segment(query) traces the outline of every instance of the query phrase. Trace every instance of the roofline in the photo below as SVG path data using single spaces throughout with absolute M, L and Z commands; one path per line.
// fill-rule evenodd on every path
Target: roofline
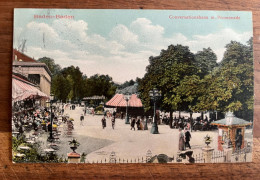
M 247 126 L 252 125 L 252 123 L 242 124 L 226 125 L 227 124 L 225 124 L 211 123 L 211 125 L 215 125 L 220 126 L 229 127 L 233 126 L 231 127 L 238 126 Z
M 12 66 L 19 67 L 19 66 L 26 67 L 44 67 L 44 68 L 50 76 L 51 77 L 52 77 L 52 73 L 51 72 L 45 63 L 33 62 L 23 62 L 20 64 L 14 64 L 14 62 Z M 27 64 L 21 64 L 24 63 L 32 63 L 34 64 L 30 64 L 29 66 L 29 64 L 25 65 Z
M 21 52 L 15 48 L 13 50 L 13 55 L 15 55 L 14 51 L 18 51 L 16 52 L 20 53 L 28 58 L 29 58 L 34 61 L 30 61 L 32 62 L 37 62 L 35 59 L 27 55 L 22 52 Z M 26 62 L 25 60 L 24 62 Z

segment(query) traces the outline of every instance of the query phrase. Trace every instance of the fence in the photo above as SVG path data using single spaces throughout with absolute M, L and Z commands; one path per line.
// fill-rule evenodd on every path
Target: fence
M 187 152 L 182 153 L 178 153 L 175 157 L 168 157 L 167 155 L 161 154 L 153 156 L 151 150 L 148 150 L 145 157 L 135 158 L 130 159 L 117 157 L 115 152 L 111 152 L 111 153 L 107 159 L 100 160 L 89 162 L 87 163 L 190 163 L 205 163 L 205 152 L 195 154 L 189 153 L 190 155 L 189 156 Z M 229 155 L 232 157 L 228 157 L 228 152 L 226 151 L 213 151 L 211 155 L 210 162 L 213 163 L 237 162 L 245 162 L 249 161 L 251 155 L 252 149 L 251 147 L 246 147 L 246 148 L 236 151 L 235 151 Z

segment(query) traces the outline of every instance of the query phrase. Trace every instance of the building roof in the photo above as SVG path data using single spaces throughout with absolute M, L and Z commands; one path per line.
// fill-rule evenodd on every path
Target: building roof
M 51 74 L 52 76 L 51 72 L 45 63 L 41 63 L 36 61 L 34 62 L 29 62 L 17 61 L 13 61 L 13 66 L 29 67 L 43 67 L 51 77 Z
M 28 62 L 38 62 L 36 60 L 30 57 L 15 49 L 13 49 L 13 61 L 17 61 Z
M 119 90 L 116 91 L 116 93 L 123 94 L 133 94 L 137 93 L 137 88 L 138 84 L 136 82 L 134 85 L 126 87 L 126 88 Z
M 243 126 L 251 125 L 252 123 L 236 117 L 234 115 L 232 112 L 229 112 L 227 113 L 225 118 L 217 121 L 212 122 L 211 124 L 214 125 L 232 126 L 238 125 Z
M 133 94 L 129 96 L 129 100 L 127 105 L 127 102 L 125 98 L 124 100 L 124 95 L 122 94 L 117 94 L 112 98 L 105 104 L 106 106 L 115 107 L 126 107 L 128 105 L 128 107 L 141 107 L 143 106 L 141 101 L 137 96 L 136 94 Z
M 101 95 L 103 96 L 95 96 L 97 95 L 89 97 L 84 97 L 83 100 L 101 100 L 105 99 L 105 96 Z

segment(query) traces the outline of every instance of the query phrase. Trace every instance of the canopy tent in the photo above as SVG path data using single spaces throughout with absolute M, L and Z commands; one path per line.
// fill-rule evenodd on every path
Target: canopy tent
M 105 105 L 109 107 L 125 107 L 127 106 L 127 102 L 124 98 L 124 95 L 122 94 L 116 94 L 115 96 L 108 101 Z M 136 94 L 132 94 L 128 102 L 128 107 L 143 107 L 141 100 L 138 98 Z
M 12 101 L 20 101 L 26 99 L 41 99 L 46 98 L 44 99 L 49 99 L 49 96 L 44 93 L 35 87 L 35 85 L 17 76 L 13 75 L 12 80 Z

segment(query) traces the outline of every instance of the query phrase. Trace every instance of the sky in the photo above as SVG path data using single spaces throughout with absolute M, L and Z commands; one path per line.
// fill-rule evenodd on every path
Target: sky
M 81 71 L 89 77 L 95 74 L 107 74 L 112 77 L 115 82 L 122 83 L 131 79 L 142 78 L 145 73 L 146 66 L 149 64 L 148 60 L 150 56 L 159 56 L 161 49 L 166 49 L 171 44 L 175 45 L 181 44 L 189 47 L 191 52 L 195 53 L 209 47 L 216 53 L 218 63 L 222 60 L 226 44 L 230 43 L 231 40 L 240 42 L 244 44 L 253 36 L 252 23 L 252 16 L 251 12 L 236 11 L 187 11 L 165 10 L 123 10 L 57 9 L 14 9 L 14 34 L 13 47 L 17 48 L 25 38 L 26 44 L 25 54 L 36 59 L 46 56 L 54 59 L 56 63 L 64 67 L 73 65 L 79 67 Z M 197 17 L 207 17 L 210 19 L 179 19 L 184 16 Z M 73 16 L 73 18 L 56 18 L 56 15 L 63 16 Z M 239 19 L 223 19 L 223 17 L 239 17 Z M 40 15 L 45 18 L 35 18 L 35 15 Z

